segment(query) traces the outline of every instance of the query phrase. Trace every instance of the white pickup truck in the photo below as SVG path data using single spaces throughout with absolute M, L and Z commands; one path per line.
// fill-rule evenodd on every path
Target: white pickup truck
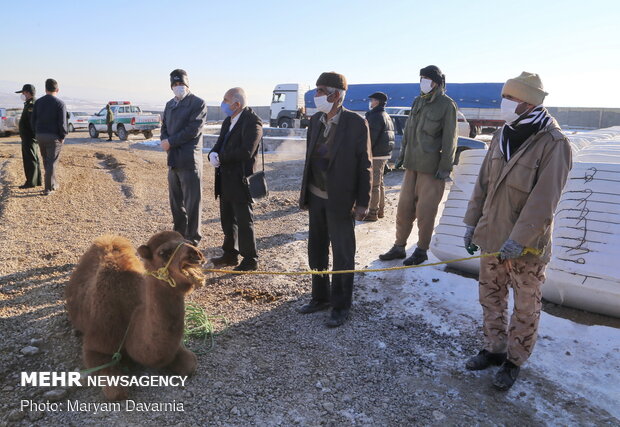
M 108 104 L 110 105 L 114 116 L 114 121 L 112 125 L 113 132 L 123 141 L 128 139 L 129 134 L 137 134 L 142 133 L 146 139 L 150 139 L 153 135 L 153 130 L 161 127 L 161 120 L 158 114 L 143 113 L 140 107 L 132 105 L 129 101 L 110 101 Z M 106 118 L 107 110 L 105 106 L 104 108 L 94 115 L 89 118 L 88 123 L 89 134 L 91 138 L 98 138 L 100 132 L 105 134 L 107 130 Z
M 13 133 L 19 133 L 19 121 L 21 117 L 22 109 L 20 108 L 0 108 L 0 136 L 4 136 L 9 135 Z

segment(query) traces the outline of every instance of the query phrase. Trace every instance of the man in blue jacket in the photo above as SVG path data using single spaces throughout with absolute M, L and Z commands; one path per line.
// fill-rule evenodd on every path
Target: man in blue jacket
M 36 101 L 33 108 L 31 117 L 32 127 L 34 129 L 41 153 L 45 172 L 44 185 L 45 183 L 43 195 L 50 195 L 59 188 L 56 178 L 56 172 L 62 146 L 65 138 L 68 132 L 67 128 L 66 107 L 63 101 L 57 98 L 59 87 L 57 81 L 51 78 L 46 80 L 45 85 L 46 95 Z
M 174 225 L 174 230 L 181 234 L 194 245 L 198 245 L 202 237 L 200 233 L 201 215 L 202 171 L 203 166 L 202 151 L 202 131 L 207 111 L 204 100 L 189 92 L 189 82 L 187 72 L 181 69 L 175 69 L 170 74 L 170 84 L 175 97 L 166 103 L 163 118 L 161 132 L 161 146 L 167 153 L 169 196 Z

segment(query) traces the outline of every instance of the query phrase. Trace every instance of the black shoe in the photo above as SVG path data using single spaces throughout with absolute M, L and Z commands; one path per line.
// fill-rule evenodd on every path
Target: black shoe
M 108 138 L 110 139 L 107 139 L 107 141 L 112 141 L 112 138 Z
M 237 266 L 238 262 L 238 257 L 237 255 L 227 254 L 225 252 L 225 254 L 219 257 L 213 258 L 211 260 L 215 267 L 230 266 Z
M 296 310 L 301 314 L 309 314 L 328 309 L 330 306 L 329 302 L 325 301 L 320 301 L 312 299 L 309 303 L 303 305 Z
M 36 186 L 28 184 L 24 184 L 18 187 L 20 189 L 26 189 L 33 188 Z
M 493 365 L 498 366 L 502 365 L 506 359 L 507 355 L 506 353 L 492 353 L 486 350 L 482 350 L 475 356 L 470 358 L 466 363 L 466 368 L 469 370 L 483 370 Z
M 254 259 L 244 258 L 238 266 L 233 269 L 235 271 L 253 271 L 258 269 L 258 262 Z
M 403 261 L 403 264 L 408 266 L 413 265 L 417 265 L 421 264 L 425 261 L 428 260 L 427 251 L 422 249 L 416 248 L 412 255 L 408 258 Z
M 54 189 L 50 190 L 44 190 L 42 194 L 45 196 L 48 196 L 53 194 L 56 190 L 52 190 Z
M 406 252 L 404 246 L 400 246 L 394 245 L 388 252 L 383 254 L 379 255 L 379 259 L 381 260 L 385 260 L 385 261 L 397 259 L 402 259 L 406 257 Z
M 520 367 L 508 360 L 506 360 L 502 365 L 496 374 L 493 382 L 493 386 L 497 389 L 503 391 L 510 389 L 516 380 L 520 371 Z
M 349 309 L 337 309 L 333 308 L 331 312 L 329 317 L 326 322 L 326 325 L 331 328 L 338 327 L 344 324 L 348 317 L 349 313 Z

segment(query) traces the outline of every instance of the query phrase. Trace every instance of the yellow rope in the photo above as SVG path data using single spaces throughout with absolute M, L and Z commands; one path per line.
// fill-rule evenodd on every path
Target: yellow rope
M 315 275 L 338 274 L 365 273 L 402 270 L 416 268 L 433 266 L 476 259 L 486 257 L 493 256 L 497 257 L 500 252 L 493 252 L 469 257 L 431 263 L 416 265 L 391 267 L 368 269 L 324 271 L 313 270 L 286 272 L 288 271 L 240 271 L 220 269 L 203 269 L 204 272 L 209 273 L 259 275 L 287 275 L 291 276 L 300 275 Z M 525 250 L 523 254 L 527 253 Z
M 175 249 L 165 266 L 158 269 L 154 271 L 147 271 L 146 274 L 156 278 L 157 279 L 168 283 L 172 287 L 176 287 L 176 283 L 174 279 L 170 275 L 169 270 L 169 266 L 177 252 L 181 246 L 185 245 L 185 242 L 181 242 Z

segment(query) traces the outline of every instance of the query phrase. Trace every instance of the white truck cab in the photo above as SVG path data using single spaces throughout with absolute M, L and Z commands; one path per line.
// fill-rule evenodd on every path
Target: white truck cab
M 295 83 L 279 84 L 274 88 L 273 93 L 270 111 L 270 127 L 291 128 L 295 126 L 295 120 L 300 119 L 305 115 L 305 109 L 304 94 L 310 89 Z

